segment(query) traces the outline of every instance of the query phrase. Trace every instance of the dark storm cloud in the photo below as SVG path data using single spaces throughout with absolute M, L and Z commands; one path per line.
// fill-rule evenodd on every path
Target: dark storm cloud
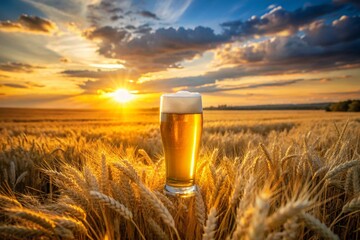
M 30 73 L 37 69 L 40 69 L 44 67 L 27 64 L 16 62 L 8 62 L 6 63 L 1 63 L 0 65 L 0 69 L 1 71 L 14 72 L 19 72 Z
M 0 21 L 0 31 L 26 32 L 36 33 L 49 34 L 50 34 L 57 30 L 57 28 L 56 24 L 49 20 L 45 19 L 35 16 L 29 16 L 25 14 L 21 15 L 17 21 Z
M 140 15 L 144 17 L 149 18 L 156 20 L 160 20 L 159 18 L 156 14 L 149 11 L 140 11 L 139 14 Z
M 253 16 L 253 17 L 246 21 L 240 20 L 222 23 L 221 25 L 225 31 L 225 33 L 231 36 L 240 37 L 245 37 L 249 36 L 256 35 L 272 34 L 284 31 L 296 32 L 300 27 L 306 24 L 310 23 L 316 19 L 327 14 L 335 12 L 341 9 L 344 5 L 325 4 L 320 5 L 310 6 L 306 7 L 297 9 L 292 12 L 286 10 L 281 7 L 274 8 L 269 12 L 260 17 Z

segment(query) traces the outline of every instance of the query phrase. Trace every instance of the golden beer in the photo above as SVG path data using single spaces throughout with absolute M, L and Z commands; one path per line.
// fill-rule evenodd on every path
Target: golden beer
M 201 95 L 198 93 L 185 92 L 181 91 L 173 94 L 165 94 L 161 96 L 160 111 L 160 127 L 165 156 L 166 170 L 166 180 L 165 191 L 169 194 L 181 196 L 191 196 L 196 192 L 195 177 L 196 164 L 200 146 L 203 125 L 202 104 Z
M 166 166 L 166 185 L 174 187 L 180 187 L 180 188 L 193 186 L 195 182 L 195 168 L 199 150 L 202 131 L 203 115 L 198 113 L 191 114 L 165 113 L 161 113 L 161 134 L 164 147 Z

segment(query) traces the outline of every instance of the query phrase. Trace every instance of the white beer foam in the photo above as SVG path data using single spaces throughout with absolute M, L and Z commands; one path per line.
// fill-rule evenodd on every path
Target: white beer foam
M 202 99 L 200 94 L 196 92 L 180 91 L 179 92 L 173 93 L 164 94 L 161 96 L 160 111 L 162 113 L 202 113 Z

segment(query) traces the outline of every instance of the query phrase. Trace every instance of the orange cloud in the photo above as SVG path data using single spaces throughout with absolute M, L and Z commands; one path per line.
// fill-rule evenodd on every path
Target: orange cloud
M 57 25 L 53 22 L 49 20 L 36 16 L 31 16 L 24 14 L 22 15 L 21 15 L 17 21 L 0 21 L 0 31 L 11 32 L 22 32 L 40 34 L 51 34 L 57 31 L 58 29 Z

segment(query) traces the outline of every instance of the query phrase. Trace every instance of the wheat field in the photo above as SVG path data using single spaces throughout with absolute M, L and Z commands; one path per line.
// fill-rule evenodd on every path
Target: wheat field
M 0 113 L 0 192 L 0 238 L 5 239 L 324 239 L 360 239 L 360 115 L 356 113 L 334 113 L 319 111 L 205 111 L 202 145 L 196 169 L 196 182 L 199 190 L 194 197 L 179 199 L 164 195 L 165 168 L 157 111 L 128 112 L 113 112 L 74 110 L 40 110 L 2 109 Z

